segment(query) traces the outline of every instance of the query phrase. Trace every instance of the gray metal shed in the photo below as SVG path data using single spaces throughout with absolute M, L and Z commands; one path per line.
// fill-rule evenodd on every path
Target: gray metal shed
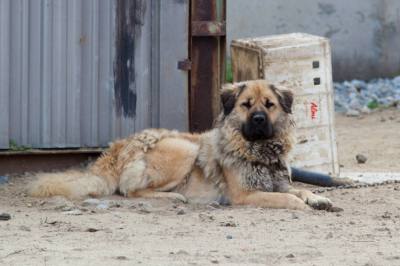
M 10 142 L 35 148 L 104 147 L 113 139 L 123 137 L 142 129 L 150 127 L 162 127 L 183 130 L 188 130 L 188 73 L 177 68 L 177 62 L 188 58 L 189 0 L 36 0 L 0 0 L 0 149 L 8 149 Z

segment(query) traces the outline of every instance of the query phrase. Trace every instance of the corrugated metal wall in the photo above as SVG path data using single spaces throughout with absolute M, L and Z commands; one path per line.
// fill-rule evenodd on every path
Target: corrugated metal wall
M 80 147 L 92 147 L 105 146 L 113 139 L 125 136 L 147 127 L 164 127 L 182 129 L 187 129 L 187 73 L 177 70 L 176 62 L 187 57 L 188 0 L 184 1 L 109 0 L 0 0 L 0 148 L 8 148 L 10 141 L 23 145 L 39 148 Z

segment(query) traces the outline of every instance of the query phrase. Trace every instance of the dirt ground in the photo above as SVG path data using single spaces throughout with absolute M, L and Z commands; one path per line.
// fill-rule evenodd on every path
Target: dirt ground
M 400 265 L 400 184 L 356 189 L 330 191 L 322 194 L 331 199 L 335 205 L 344 208 L 343 212 L 273 210 L 245 207 L 197 206 L 173 202 L 137 199 L 125 199 L 117 196 L 88 202 L 71 202 L 59 197 L 46 200 L 28 198 L 25 194 L 24 187 L 33 177 L 27 176 L 11 178 L 10 182 L 0 186 L 0 213 L 5 212 L 11 214 L 11 220 L 0 222 L 0 265 L 193 265 L 383 265 Z M 360 118 L 337 117 L 337 131 L 342 170 L 349 171 L 400 171 L 397 161 L 400 157 L 400 110 L 385 110 Z M 361 153 L 368 157 L 366 164 L 358 165 L 355 160 L 356 153 Z
M 366 172 L 370 171 L 377 172 L 383 172 L 387 171 L 396 172 L 400 172 L 400 109 L 392 108 L 391 109 L 381 110 L 375 112 L 368 115 L 364 115 L 359 117 L 348 117 L 340 115 L 336 115 L 336 130 L 338 145 L 338 151 L 340 163 L 342 167 L 340 171 L 347 172 L 355 171 L 360 172 Z M 364 154 L 367 158 L 366 164 L 358 164 L 355 158 L 357 154 Z

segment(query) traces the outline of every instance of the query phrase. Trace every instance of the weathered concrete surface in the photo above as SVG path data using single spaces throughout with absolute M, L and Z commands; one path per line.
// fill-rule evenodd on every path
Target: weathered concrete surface
M 324 36 L 330 38 L 332 47 L 333 59 L 333 70 L 334 80 L 338 81 L 355 78 L 362 79 L 369 79 L 377 77 L 391 77 L 400 74 L 400 1 L 392 0 L 333 0 L 301 0 L 283 0 L 279 1 L 269 0 L 254 0 L 250 1 L 236 0 L 230 0 L 227 4 L 227 32 L 228 44 L 232 39 L 295 32 L 302 32 Z

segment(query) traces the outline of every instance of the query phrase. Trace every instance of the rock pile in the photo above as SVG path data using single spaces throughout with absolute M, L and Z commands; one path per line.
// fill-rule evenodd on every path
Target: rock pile
M 348 114 L 356 116 L 362 113 L 367 113 L 374 109 L 379 107 L 396 106 L 400 106 L 400 75 L 392 79 L 374 79 L 367 82 L 359 80 L 346 81 L 341 83 L 334 83 L 335 97 L 334 95 L 335 105 L 335 111 Z

